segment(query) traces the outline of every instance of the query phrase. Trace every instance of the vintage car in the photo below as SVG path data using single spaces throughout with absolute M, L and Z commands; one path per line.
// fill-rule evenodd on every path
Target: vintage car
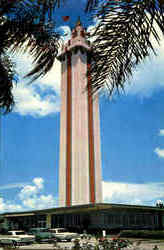
M 48 228 L 31 228 L 28 233 L 29 235 L 32 234 L 35 236 L 35 241 L 39 243 L 54 243 L 56 240 L 56 238 L 51 232 L 50 233 Z
M 74 239 L 79 238 L 79 234 L 78 233 L 70 232 L 65 228 L 52 228 L 54 229 L 49 229 L 49 231 L 53 234 L 57 241 L 72 241 L 72 239 Z
M 23 230 L 18 230 L 14 231 L 9 231 L 4 234 L 5 235 L 0 235 L 0 242 L 1 244 L 5 244 L 5 242 L 9 242 L 14 244 L 15 245 L 28 245 L 34 243 L 35 239 L 35 236 L 34 235 L 30 235 L 26 234 Z
M 50 232 L 38 232 L 35 236 L 35 241 L 38 243 L 55 243 L 57 240 L 55 236 Z
M 38 227 L 34 228 L 30 228 L 28 231 L 28 234 L 30 235 L 32 235 L 30 234 L 35 235 L 40 232 L 49 232 L 49 229 L 44 227 Z

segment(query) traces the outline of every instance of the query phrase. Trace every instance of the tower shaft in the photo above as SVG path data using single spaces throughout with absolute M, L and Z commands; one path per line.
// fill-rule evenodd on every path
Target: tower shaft
M 90 75 L 87 78 L 87 68 L 89 71 L 91 58 L 90 55 L 90 48 L 82 35 L 84 31 L 80 23 L 73 32 L 77 34 L 72 33 L 72 38 L 64 48 L 62 53 L 59 58 L 62 64 L 61 100 L 62 99 L 61 109 L 60 130 L 60 157 L 59 180 L 59 206 L 67 206 L 92 203 L 102 202 L 101 177 L 101 165 L 100 142 L 99 111 L 98 96 L 93 98 L 91 94 Z M 89 88 L 87 92 L 86 87 L 89 83 Z

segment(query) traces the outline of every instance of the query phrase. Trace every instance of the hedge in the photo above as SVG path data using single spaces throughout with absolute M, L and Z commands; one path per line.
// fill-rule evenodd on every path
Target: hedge
M 164 231 L 159 231 L 151 230 L 153 231 L 147 230 L 123 230 L 122 232 L 121 230 L 120 237 L 129 237 L 138 238 L 159 239 L 164 239 Z

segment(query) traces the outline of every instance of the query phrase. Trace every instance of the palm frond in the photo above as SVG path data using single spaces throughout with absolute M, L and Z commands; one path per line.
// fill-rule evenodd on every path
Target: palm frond
M 31 53 L 34 57 L 34 62 L 36 66 L 34 68 L 26 77 L 33 76 L 33 77 L 32 81 L 36 79 L 41 76 L 43 76 L 50 70 L 53 65 L 54 61 L 56 58 L 58 53 L 59 45 L 59 35 L 56 33 L 50 36 L 49 35 L 45 33 L 43 37 L 43 33 L 42 32 L 42 37 L 38 38 L 38 37 L 35 39 L 32 47 L 30 47 L 30 51 Z M 30 39 L 29 42 L 30 44 Z
M 101 0 L 88 0 L 86 6 L 85 11 L 88 12 L 93 10 L 93 7 L 94 9 L 97 5 L 98 7 L 98 5 L 100 1 Z
M 29 50 L 32 55 L 33 55 L 35 63 L 34 69 L 26 76 L 32 76 L 32 80 L 34 80 L 41 76 L 45 75 L 51 68 L 56 57 L 58 52 L 59 42 L 59 35 L 54 31 L 55 27 L 52 21 L 52 15 L 53 9 L 62 1 L 56 0 L 39 0 L 34 2 L 34 5 L 32 0 L 14 0 L 10 4 L 11 0 L 6 0 L 6 2 L 0 2 L 0 67 L 1 72 L 0 77 L 0 89 L 1 87 L 0 96 L 0 107 L 4 109 L 4 111 L 9 112 L 12 108 L 14 103 L 13 99 L 12 90 L 14 76 L 10 77 L 9 69 L 4 66 L 3 60 L 1 60 L 1 56 L 5 55 L 7 49 L 11 49 L 11 51 L 18 51 L 22 49 L 24 51 Z M 44 18 L 48 15 L 48 19 Z
M 12 93 L 13 83 L 13 78 L 14 74 L 13 65 L 11 61 L 8 56 L 6 56 L 2 55 L 0 59 L 0 110 L 1 108 L 4 114 L 5 112 L 5 114 L 11 111 L 14 104 L 14 101 Z
M 93 10 L 94 16 L 99 17 L 99 22 L 94 32 L 90 33 L 89 38 L 95 39 L 93 46 L 93 52 L 92 56 L 94 60 L 92 60 L 91 69 L 93 92 L 99 91 L 103 88 L 108 88 L 110 96 L 114 91 L 115 89 L 124 88 L 125 81 L 132 75 L 134 68 L 148 56 L 150 55 L 151 51 L 155 52 L 151 39 L 152 35 L 158 43 L 160 39 L 156 30 L 156 26 L 158 26 L 164 35 L 164 5 L 162 1 L 154 0 L 136 0 L 132 1 L 126 0 L 120 0 L 112 1 L 108 1 L 100 6 L 95 7 Z

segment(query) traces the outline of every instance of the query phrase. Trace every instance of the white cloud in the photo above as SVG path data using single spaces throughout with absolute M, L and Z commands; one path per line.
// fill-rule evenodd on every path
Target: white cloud
M 103 198 L 104 202 L 117 203 L 131 204 L 146 205 L 155 205 L 157 200 L 164 200 L 164 183 L 150 183 L 140 184 L 130 183 L 110 182 L 104 182 L 103 180 Z
M 13 56 L 13 60 L 15 61 L 17 66 L 16 69 L 19 74 L 19 83 L 15 84 L 13 89 L 13 93 L 15 100 L 16 106 L 15 104 L 14 112 L 18 113 L 22 115 L 30 115 L 36 117 L 41 117 L 59 112 L 60 108 L 60 82 L 61 78 L 60 65 L 60 61 L 55 61 L 55 62 L 51 70 L 47 75 L 42 78 L 37 80 L 30 84 L 29 83 L 30 79 L 25 79 L 24 77 L 27 73 L 31 71 L 32 67 L 32 57 L 27 53 L 23 54 L 18 54 Z
M 148 57 L 140 64 L 133 71 L 132 77 L 125 83 L 125 92 L 123 92 L 127 95 L 135 95 L 144 98 L 148 98 L 152 96 L 154 92 L 158 91 L 159 89 L 164 88 L 164 73 L 163 69 L 164 59 L 164 37 L 157 24 L 155 24 L 155 28 L 161 40 L 159 45 L 153 36 L 152 35 L 151 40 L 157 56 L 156 56 L 151 52 L 149 57 Z M 95 28 L 99 23 L 99 19 L 95 17 L 94 24 L 88 27 L 87 31 L 93 33 L 94 33 Z M 96 37 L 95 36 L 91 38 L 91 42 L 95 42 L 94 41 Z
M 114 203 L 118 204 L 120 203 L 124 204 L 139 205 L 155 205 L 158 200 L 164 200 L 164 183 L 147 183 L 143 184 L 131 183 L 109 182 L 102 181 L 103 193 L 103 202 Z M 32 180 L 31 185 L 26 185 L 18 194 L 19 200 L 15 201 L 11 201 L 7 200 L 7 202 L 4 198 L 0 197 L 0 212 L 8 212 L 28 210 L 35 209 L 41 209 L 55 207 L 57 206 L 57 201 L 55 197 L 51 194 L 44 194 L 44 181 L 41 177 L 37 177 Z
M 164 88 L 164 73 L 163 69 L 164 59 L 164 37 L 157 24 L 155 24 L 155 28 L 160 38 L 161 38 L 160 44 L 160 46 L 152 35 L 151 40 L 157 56 L 156 56 L 151 52 L 150 56 L 146 58 L 143 62 L 136 67 L 133 71 L 132 77 L 125 83 L 125 92 L 123 92 L 127 95 L 135 95 L 144 98 L 148 98 L 152 96 L 154 92 L 158 91 L 159 89 Z M 94 24 L 88 27 L 88 32 L 94 33 L 95 28 L 98 24 L 99 23 L 99 19 L 97 17 L 94 21 Z M 95 42 L 94 41 L 96 37 L 94 36 L 95 37 L 91 38 L 91 42 Z
M 57 206 L 57 202 L 55 198 L 52 194 L 44 194 L 44 182 L 43 178 L 39 177 L 37 177 L 33 179 L 31 184 L 26 184 L 15 197 L 15 201 L 11 200 L 5 200 L 4 197 L 0 197 L 0 212 L 21 211 L 26 210 L 37 209 L 41 209 L 53 207 Z
M 160 136 L 164 136 L 164 129 L 160 129 L 159 134 Z
M 60 34 L 61 32 L 62 38 L 62 42 L 68 41 L 71 37 L 71 30 L 69 26 L 67 25 L 62 25 L 64 26 L 60 26 L 57 30 Z
M 164 158 L 164 149 L 157 147 L 156 147 L 154 151 L 158 156 L 160 158 Z M 160 136 L 164 136 L 164 129 L 160 129 L 159 132 L 158 136 L 159 135 Z
M 5 205 L 4 202 L 3 198 L 0 197 L 0 210 L 4 210 Z
M 8 201 L 7 202 L 2 198 L 0 198 L 0 211 L 3 212 L 18 211 L 20 211 L 22 208 L 22 206 L 18 204 L 12 204 L 12 202 Z
M 23 205 L 28 208 L 33 209 L 42 209 L 46 208 L 55 207 L 56 205 L 56 201 L 54 197 L 50 194 L 48 195 L 41 195 L 37 197 L 33 196 L 27 199 L 23 200 Z
M 161 149 L 157 147 L 157 149 L 156 147 L 154 151 L 158 156 L 159 157 L 164 158 L 164 149 Z
M 4 190 L 17 188 L 21 188 L 25 186 L 26 185 L 28 184 L 26 183 L 13 183 L 11 184 L 0 186 L 0 190 Z
M 96 28 L 100 22 L 100 21 L 96 16 L 93 20 L 93 25 L 88 26 L 87 31 L 88 32 L 90 33 L 90 41 L 92 44 L 97 37 L 95 35 L 93 36 L 94 33 Z
M 33 195 L 36 195 L 38 193 L 38 189 L 37 186 L 28 185 L 26 186 L 20 191 L 19 196 L 20 199 L 23 200 Z
M 33 183 L 39 188 L 37 189 L 43 189 L 44 185 L 43 187 L 44 183 L 44 182 L 43 178 L 39 177 L 33 179 Z
M 31 55 L 27 52 L 25 53 L 18 53 L 10 54 L 13 60 L 16 64 L 16 70 L 19 75 L 19 79 L 18 83 L 14 85 L 13 92 L 15 103 L 14 113 L 15 112 L 23 116 L 28 115 L 35 117 L 43 117 L 49 115 L 54 114 L 60 111 L 60 94 L 61 72 L 61 63 L 57 60 L 55 61 L 53 66 L 51 70 L 42 78 L 40 78 L 29 84 L 30 79 L 23 77 L 31 71 L 34 66 L 33 63 L 33 59 Z M 69 26 L 65 25 L 66 26 L 61 26 L 57 29 L 62 35 L 61 44 L 65 42 L 71 38 L 71 30 Z M 94 27 L 94 25 L 88 28 L 88 30 Z M 97 22 L 95 19 L 95 23 Z
M 147 98 L 151 97 L 153 93 L 162 88 L 164 88 L 164 73 L 163 69 L 164 59 L 164 37 L 161 33 L 157 25 L 156 24 L 156 28 L 157 32 L 161 39 L 160 46 L 153 37 L 151 40 L 157 54 L 157 56 L 156 56 L 151 53 L 151 56 L 141 63 L 134 71 L 132 78 L 128 81 L 132 84 L 130 84 L 127 82 L 125 86 L 125 93 L 131 95 L 136 95 L 142 97 L 147 97 Z
M 44 188 L 44 182 L 43 178 L 39 177 L 35 178 L 32 180 L 33 185 L 28 185 L 26 186 L 20 191 L 19 196 L 24 208 L 29 209 L 40 209 L 44 208 L 53 207 L 57 204 L 55 199 L 51 194 L 45 195 L 43 194 Z
M 44 188 L 44 182 L 43 178 L 39 177 L 35 177 L 37 178 L 34 178 L 32 182 L 33 182 L 33 185 L 27 185 L 22 188 L 19 194 L 19 198 L 22 200 L 23 200 L 32 196 L 36 196 L 40 191 L 41 190 Z
M 57 95 L 60 95 L 61 76 L 61 64 L 57 59 L 54 63 L 54 64 L 52 68 L 44 77 L 40 79 L 39 83 L 39 87 L 44 91 L 45 90 L 48 88 L 49 88 L 54 91 Z
M 55 114 L 53 113 L 59 112 L 60 108 L 60 98 L 52 94 L 50 95 L 48 95 L 42 98 L 37 92 L 34 88 L 33 86 L 26 86 L 22 84 L 23 85 L 20 85 L 13 90 L 15 98 L 16 105 L 14 111 L 22 115 L 30 115 L 36 117 L 42 117 L 51 114 Z
M 45 76 L 37 80 L 31 84 L 27 84 L 29 80 L 23 78 L 32 68 L 32 57 L 27 53 L 23 54 L 19 54 L 12 56 L 15 61 L 17 65 L 17 72 L 19 72 L 20 78 L 18 84 L 13 87 L 13 93 L 15 98 L 16 104 L 14 111 L 22 115 L 30 115 L 36 117 L 41 117 L 49 115 L 54 114 L 60 111 L 60 92 L 61 70 L 61 63 L 56 60 L 50 72 Z M 136 95 L 142 97 L 150 97 L 153 93 L 161 88 L 164 88 L 164 73 L 163 69 L 164 57 L 164 39 L 159 30 L 157 26 L 156 28 L 161 38 L 161 42 L 160 47 L 152 37 L 152 41 L 155 47 L 156 51 L 158 55 L 156 56 L 152 55 L 148 58 L 141 64 L 137 67 L 133 74 L 133 76 L 130 80 L 131 84 L 125 83 L 125 93 L 128 95 Z M 65 25 L 66 26 L 60 26 L 58 30 L 62 35 L 62 43 L 70 39 L 71 35 L 71 30 L 69 26 Z M 87 31 L 95 30 L 94 29 L 98 23 L 98 19 L 95 19 L 93 25 L 88 27 Z

